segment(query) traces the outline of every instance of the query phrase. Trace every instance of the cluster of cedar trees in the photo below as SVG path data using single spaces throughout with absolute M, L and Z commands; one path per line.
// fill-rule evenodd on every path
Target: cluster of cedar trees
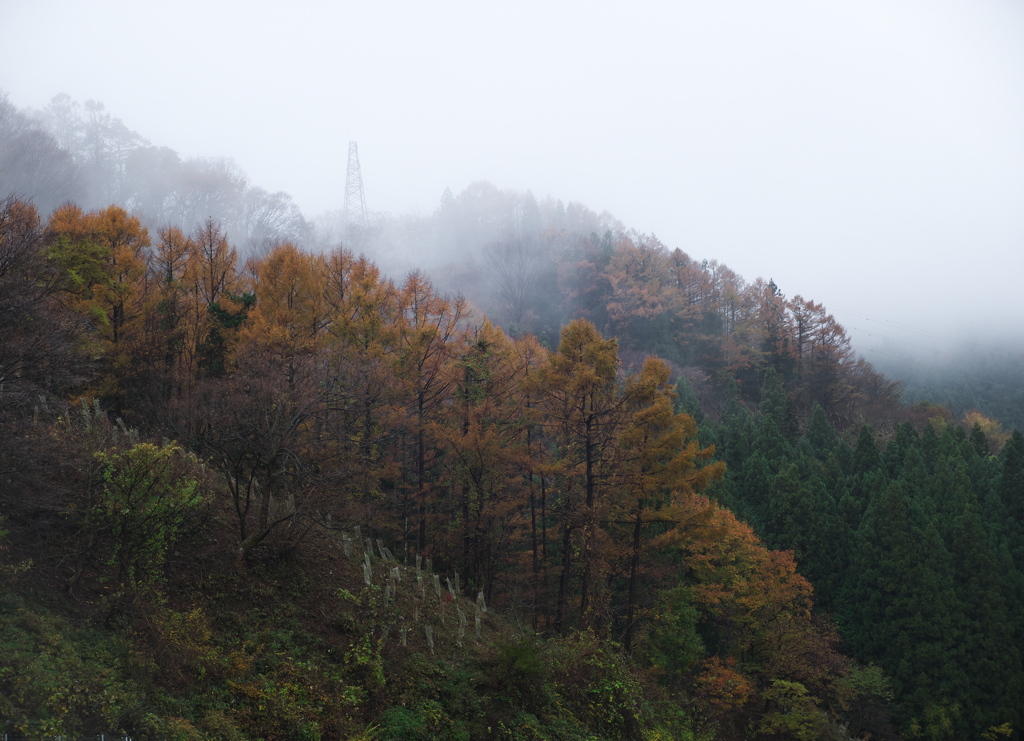
M 527 334 L 513 338 L 434 289 L 420 272 L 394 284 L 367 260 L 343 249 L 316 255 L 286 243 L 244 264 L 212 220 L 190 234 L 166 227 L 153 238 L 138 220 L 116 206 L 90 213 L 65 204 L 42 225 L 33 207 L 10 197 L 0 205 L 0 381 L 7 399 L 45 391 L 94 397 L 150 437 L 176 438 L 218 470 L 240 560 L 262 546 L 287 547 L 311 532 L 361 527 L 387 540 L 397 554 L 426 554 L 496 604 L 526 614 L 538 631 L 594 630 L 658 667 L 666 684 L 684 692 L 725 733 L 820 735 L 830 714 L 844 714 L 856 727 L 881 727 L 877 707 L 891 692 L 877 670 L 852 664 L 837 652 L 834 629 L 812 614 L 810 576 L 859 660 L 878 663 L 892 677 L 907 729 L 942 739 L 1020 721 L 1022 610 L 1024 440 L 1015 434 L 997 459 L 978 430 L 969 438 L 953 425 L 902 426 L 882 453 L 866 427 L 854 448 L 837 436 L 831 422 L 884 416 L 894 408 L 894 388 L 853 355 L 841 327 L 817 303 L 783 297 L 772 283 L 746 285 L 726 269 L 640 239 L 582 239 L 560 257 L 563 294 L 577 307 L 552 351 Z M 617 341 L 604 338 L 594 324 L 618 333 L 629 353 L 663 347 L 678 361 L 699 362 L 724 400 L 719 419 L 704 419 L 686 381 L 674 388 L 667 364 L 649 357 L 624 374 Z M 775 551 L 767 550 L 749 527 L 700 492 L 739 511 Z M 742 395 L 760 399 L 762 414 L 747 412 Z M 801 434 L 793 410 L 810 420 Z
M 817 605 L 836 616 L 849 652 L 863 662 L 876 662 L 891 679 L 907 736 L 931 738 L 993 738 L 1021 727 L 1024 704 L 1024 666 L 1020 648 L 1024 643 L 1024 438 L 1018 430 L 1011 435 L 985 434 L 986 419 L 968 415 L 971 431 L 953 423 L 940 406 L 913 410 L 929 418 L 918 430 L 909 422 L 902 422 L 881 446 L 871 427 L 864 425 L 853 445 L 840 438 L 817 406 L 801 433 L 779 375 L 769 371 L 758 415 L 731 403 L 720 423 L 701 419 L 701 440 L 714 444 L 729 468 L 713 494 L 751 524 L 767 545 L 794 552 L 802 573 L 814 582 Z

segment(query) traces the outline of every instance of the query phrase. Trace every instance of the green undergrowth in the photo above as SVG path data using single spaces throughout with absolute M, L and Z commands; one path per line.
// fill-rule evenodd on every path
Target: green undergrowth
M 477 607 L 473 600 L 434 585 L 432 573 L 371 558 L 368 584 L 364 557 L 342 555 L 338 544 L 319 543 L 283 557 L 271 554 L 245 567 L 230 565 L 220 554 L 194 559 L 189 568 L 143 588 L 113 589 L 99 577 L 78 583 L 75 596 L 62 600 L 31 579 L 38 566 L 7 582 L 0 604 L 0 721 L 5 731 L 46 739 L 55 735 L 117 733 L 148 739 L 256 741 L 340 739 L 410 740 L 415 739 L 552 739 L 557 740 L 694 738 L 688 720 L 674 706 L 657 704 L 656 682 L 649 681 L 614 647 L 585 632 L 544 641 Z

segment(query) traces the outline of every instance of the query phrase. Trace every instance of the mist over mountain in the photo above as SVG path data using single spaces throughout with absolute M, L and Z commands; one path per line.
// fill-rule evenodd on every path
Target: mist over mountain
M 505 190 L 582 203 L 699 260 L 717 260 L 750 280 L 773 280 L 786 296 L 812 296 L 826 304 L 865 350 L 886 322 L 959 339 L 989 334 L 1021 338 L 1015 317 L 1024 312 L 1016 281 L 1024 267 L 1024 236 L 1018 205 L 1024 198 L 1024 43 L 1024 13 L 1017 3 L 992 0 L 966 4 L 950 0 L 811 5 L 793 0 L 775 4 L 642 3 L 630 9 L 524 2 L 512 13 L 455 2 L 434 7 L 378 6 L 336 7 L 302 1 L 287 7 L 259 0 L 245 8 L 183 0 L 173 11 L 113 0 L 84 5 L 63 0 L 15 2 L 0 32 L 0 69 L 12 71 L 0 83 L 18 107 L 43 110 L 58 90 L 80 101 L 99 100 L 127 126 L 188 161 L 226 156 L 268 193 L 287 192 L 308 219 L 342 206 L 347 141 L 359 140 L 368 206 L 378 214 L 433 214 L 446 187 L 456 194 L 484 179 Z M 144 37 L 149 52 L 126 60 L 124 46 Z M 182 40 L 203 53 L 182 54 Z
M 285 192 L 272 193 L 256 185 L 228 158 L 182 158 L 175 150 L 153 144 L 94 100 L 81 104 L 60 93 L 42 111 L 19 111 L 4 94 L 0 99 L 0 183 L 6 192 L 31 199 L 44 214 L 67 200 L 95 209 L 109 203 L 123 204 L 155 232 L 169 225 L 191 232 L 212 218 L 245 257 L 263 255 L 286 242 L 326 252 L 340 244 L 372 258 L 386 274 L 397 277 L 423 269 L 441 290 L 466 296 L 475 310 L 515 334 L 531 333 L 550 343 L 563 325 L 576 316 L 590 317 L 604 332 L 621 335 L 625 348 L 656 353 L 682 366 L 707 364 L 706 348 L 641 339 L 664 335 L 663 318 L 682 309 L 673 302 L 718 302 L 723 289 L 754 303 L 765 285 L 782 299 L 790 298 L 775 281 L 747 280 L 716 260 L 698 259 L 662 244 L 655 236 L 636 232 L 607 212 L 597 214 L 585 205 L 501 189 L 483 180 L 456 194 L 446 188 L 431 214 L 369 214 L 364 224 L 348 224 L 341 209 L 306 218 Z M 823 307 L 839 319 L 846 342 L 879 369 L 905 383 L 907 402 L 926 400 L 948 405 L 956 417 L 977 408 L 1016 427 L 1024 421 L 1012 400 L 1021 394 L 1012 369 L 1020 348 L 1016 333 L 995 321 L 966 340 L 955 323 L 936 331 L 842 307 Z M 670 254 L 710 287 L 680 300 L 657 294 L 684 280 L 667 273 Z M 653 294 L 627 310 L 641 312 L 646 326 L 617 320 L 629 281 L 639 281 Z M 629 277 L 612 266 L 625 248 L 645 254 L 647 265 Z M 994 362 L 979 363 L 978 357 L 994 357 Z

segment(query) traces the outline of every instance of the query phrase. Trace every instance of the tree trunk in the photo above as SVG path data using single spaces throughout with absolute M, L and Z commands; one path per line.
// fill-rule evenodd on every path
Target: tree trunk
M 562 567 L 557 605 L 556 624 L 556 632 L 563 633 L 567 628 L 566 619 L 568 598 L 569 576 L 571 561 L 571 526 L 566 522 L 563 532 L 563 544 Z
M 623 644 L 626 653 L 631 653 L 631 645 L 634 632 L 634 616 L 636 600 L 638 566 L 640 558 L 641 532 L 642 526 L 642 499 L 638 498 L 636 512 L 633 537 L 633 550 L 631 558 L 628 594 L 627 621 Z

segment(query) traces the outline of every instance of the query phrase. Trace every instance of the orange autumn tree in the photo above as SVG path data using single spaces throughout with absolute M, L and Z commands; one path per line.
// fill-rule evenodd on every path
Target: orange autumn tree
M 809 582 L 797 572 L 791 551 L 771 551 L 761 544 L 750 527 L 700 494 L 682 496 L 682 505 L 692 513 L 692 526 L 681 527 L 670 535 L 684 559 L 680 582 L 686 585 L 689 599 L 698 612 L 704 634 L 710 637 L 715 652 L 702 661 L 693 678 L 697 701 L 704 703 L 710 718 L 734 717 L 741 706 L 750 719 L 764 719 L 776 708 L 767 700 L 782 681 L 794 691 L 817 699 L 824 714 L 841 709 L 848 692 L 845 678 L 848 672 L 847 662 L 836 649 L 838 638 L 833 627 L 813 614 L 813 591 Z
M 616 436 L 625 423 L 627 404 L 618 382 L 619 367 L 616 341 L 603 339 L 592 323 L 583 320 L 575 320 L 563 328 L 558 349 L 526 382 L 525 389 L 537 399 L 537 422 L 549 442 L 556 450 L 554 463 L 550 467 L 562 530 L 560 575 L 555 623 L 556 630 L 567 630 L 570 582 L 574 569 L 573 555 L 578 548 L 581 564 L 580 625 L 587 628 L 602 619 L 608 599 L 605 584 L 607 550 L 604 534 L 599 526 L 608 504 L 606 492 L 617 454 Z
M 326 262 L 323 257 L 303 252 L 289 242 L 272 250 L 268 255 L 251 266 L 256 303 L 239 335 L 239 355 L 254 353 L 264 356 L 262 361 L 283 368 L 287 384 L 293 385 L 304 359 L 315 357 L 325 339 L 329 320 L 329 306 L 325 297 L 327 275 Z
M 192 365 L 186 359 L 194 356 L 194 352 L 189 352 L 186 329 L 187 318 L 189 310 L 183 283 L 191 259 L 194 246 L 177 227 L 169 227 L 161 230 L 151 258 L 150 267 L 153 278 L 155 295 L 155 305 L 147 323 L 147 330 L 151 338 L 152 351 L 155 356 L 152 367 L 158 386 L 158 397 L 163 402 L 169 399 L 175 386 L 186 382 L 186 376 L 191 375 Z
M 721 464 L 704 465 L 713 451 L 699 449 L 693 419 L 673 412 L 674 397 L 666 364 L 650 357 L 639 372 L 626 376 L 619 367 L 616 340 L 603 338 L 591 323 L 578 319 L 563 328 L 560 346 L 524 383 L 524 392 L 537 401 L 532 413 L 545 444 L 552 452 L 552 461 L 540 464 L 545 479 L 551 480 L 553 510 L 561 530 L 561 563 L 554 626 L 563 632 L 568 626 L 571 583 L 579 576 L 579 625 L 605 632 L 617 621 L 624 626 L 624 641 L 631 642 L 636 620 L 641 570 L 646 571 L 648 542 L 675 522 L 673 492 L 699 489 L 721 474 Z
M 658 342 L 660 337 L 671 336 L 672 313 L 674 308 L 672 264 L 664 247 L 654 239 L 640 238 L 633 240 L 623 238 L 616 246 L 606 271 L 612 288 L 612 294 L 607 305 L 608 314 L 616 335 L 623 337 L 629 348 L 650 347 Z
M 674 340 L 680 348 L 681 360 L 686 364 L 692 364 L 702 359 L 702 354 L 714 343 L 712 329 L 717 308 L 717 300 L 713 290 L 710 277 L 703 264 L 697 262 L 677 247 L 669 256 L 669 264 L 671 287 L 671 320 Z
M 175 394 L 188 394 L 199 377 L 224 374 L 226 357 L 232 352 L 246 306 L 246 291 L 250 289 L 248 281 L 237 273 L 237 254 L 215 221 L 209 220 L 187 236 L 177 226 L 161 229 L 149 261 L 149 270 L 154 296 L 147 313 L 146 328 L 150 358 L 150 371 L 158 381 L 156 404 L 164 403 Z
M 0 388 L 12 390 L 24 385 L 30 386 L 69 377 L 79 354 L 72 349 L 78 344 L 78 320 L 67 313 L 61 305 L 57 271 L 45 260 L 46 246 L 44 231 L 35 207 L 14 197 L 0 198 Z
M 104 249 L 104 279 L 92 287 L 92 306 L 89 311 L 96 320 L 101 333 L 114 350 L 118 363 L 127 360 L 125 348 L 138 339 L 139 322 L 146 309 L 146 302 L 151 285 L 148 279 L 147 262 L 150 245 L 149 234 L 137 217 L 129 216 L 121 207 L 111 206 L 92 215 L 92 236 Z
M 328 314 L 324 293 L 326 278 L 323 259 L 284 244 L 250 265 L 256 302 L 238 332 L 237 343 L 226 362 L 226 373 L 199 382 L 187 407 L 187 425 L 194 443 L 215 463 L 224 476 L 237 522 L 239 560 L 243 560 L 272 534 L 292 532 L 294 524 L 307 522 L 337 480 L 337 449 L 322 425 L 326 390 L 322 380 L 320 350 L 325 339 Z
M 795 296 L 789 303 L 789 309 L 792 317 L 795 358 L 796 363 L 794 371 L 797 389 L 797 397 L 802 406 L 809 409 L 814 402 L 818 402 L 832 419 L 848 411 L 853 389 L 851 383 L 851 370 L 855 362 L 855 356 L 845 330 L 821 304 Z
M 415 553 L 426 554 L 431 534 L 427 521 L 431 519 L 430 504 L 434 497 L 438 479 L 436 448 L 430 445 L 429 429 L 443 405 L 449 398 L 456 377 L 453 362 L 455 340 L 466 311 L 465 301 L 460 298 L 452 299 L 439 295 L 426 277 L 417 270 L 408 275 L 398 292 L 396 351 L 393 355 L 394 370 L 402 393 L 405 410 L 403 429 L 407 452 L 401 500 L 403 527 L 402 539 L 404 550 L 411 546 Z
M 514 539 L 521 529 L 528 488 L 522 473 L 527 441 L 527 421 L 519 384 L 528 368 L 526 358 L 517 351 L 516 343 L 487 321 L 466 331 L 461 335 L 454 364 L 454 377 L 451 402 L 429 429 L 443 456 L 435 509 L 450 561 L 455 561 L 469 586 L 483 591 L 489 600 L 498 570 L 514 551 Z
M 773 281 L 765 282 L 759 278 L 748 288 L 757 303 L 757 331 L 758 349 L 762 354 L 762 363 L 777 370 L 786 379 L 792 375 L 795 359 L 792 339 L 793 335 L 792 320 L 785 297 Z
M 323 359 L 327 392 L 325 422 L 346 467 L 342 495 L 370 506 L 395 491 L 399 474 L 396 431 L 403 413 L 401 388 L 394 371 L 399 333 L 399 308 L 397 292 L 393 283 L 383 278 L 375 265 L 366 258 L 340 248 L 327 255 L 325 294 L 328 322 L 323 347 Z
M 55 210 L 48 225 L 49 257 L 61 269 L 63 286 L 70 298 L 70 303 L 91 320 L 96 350 L 105 358 L 105 373 L 94 388 L 95 394 L 113 399 L 119 409 L 123 404 L 123 397 L 137 370 L 135 359 L 144 354 L 145 320 L 155 294 L 147 264 L 151 244 L 148 232 L 137 217 L 131 216 L 123 209 L 113 205 L 97 212 L 85 213 L 77 206 L 67 204 Z
M 529 518 L 529 548 L 531 609 L 532 623 L 535 630 L 540 631 L 542 627 L 542 619 L 546 616 L 548 552 L 548 484 L 551 460 L 549 450 L 536 427 L 536 399 L 531 376 L 547 363 L 548 352 L 533 335 L 514 339 L 511 351 L 515 354 L 517 367 L 523 369 L 519 390 L 519 409 L 523 415 L 525 438 L 521 449 L 520 472 L 526 483 L 526 509 L 522 515 Z M 520 563 L 525 564 L 525 557 Z
M 185 357 L 190 375 L 217 376 L 227 371 L 225 365 L 237 338 L 237 328 L 241 323 L 252 288 L 247 277 L 238 273 L 238 254 L 216 221 L 209 219 L 194 230 L 187 241 L 189 252 L 186 271 L 181 281 L 186 300 L 185 328 L 186 334 Z
M 715 448 L 700 448 L 695 422 L 689 415 L 676 413 L 674 409 L 675 394 L 670 383 L 668 367 L 661 361 L 649 356 L 640 372 L 627 380 L 627 394 L 633 398 L 633 412 L 619 438 L 619 446 L 623 459 L 616 479 L 620 491 L 613 504 L 610 526 L 624 560 L 628 560 L 626 610 L 623 644 L 627 651 L 631 650 L 634 635 L 643 610 L 641 596 L 643 576 L 650 574 L 659 585 L 666 575 L 654 554 L 672 539 L 670 533 L 691 523 L 693 513 L 681 505 L 680 494 L 701 491 L 724 474 L 724 463 L 711 461 Z

